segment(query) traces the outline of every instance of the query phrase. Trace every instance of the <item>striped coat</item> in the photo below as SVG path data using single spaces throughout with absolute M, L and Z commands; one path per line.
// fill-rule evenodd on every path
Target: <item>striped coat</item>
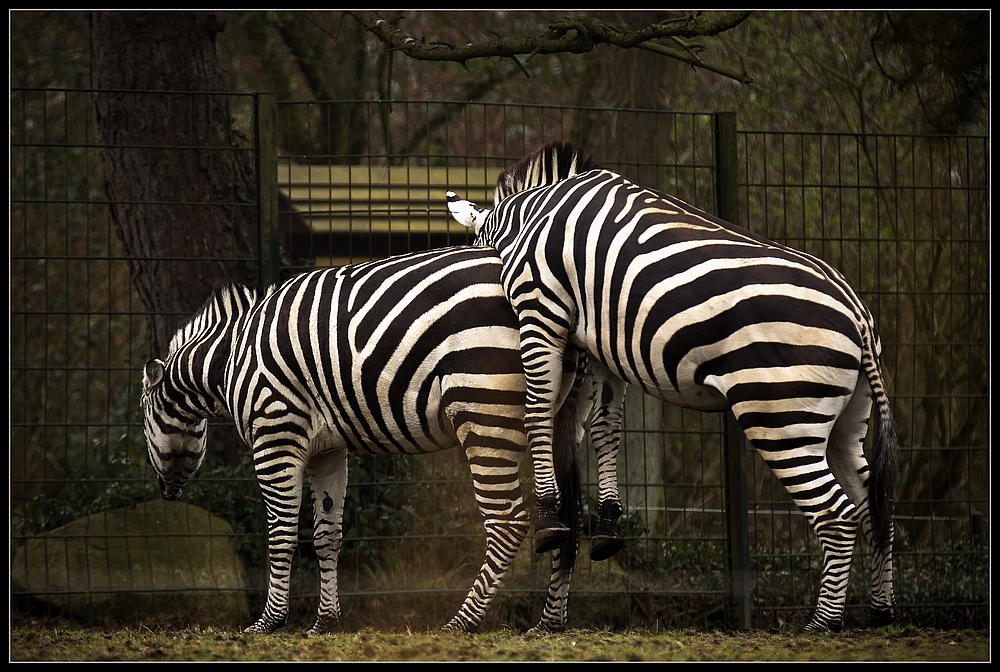
M 499 284 L 500 260 L 492 250 L 465 247 L 445 249 L 302 274 L 261 295 L 245 287 L 224 287 L 174 336 L 165 360 L 153 359 L 144 368 L 142 403 L 149 456 L 165 499 L 176 499 L 203 459 L 208 417 L 230 416 L 252 452 L 268 520 L 269 579 L 265 611 L 247 631 L 270 632 L 284 625 L 288 614 L 289 580 L 305 476 L 309 477 L 314 519 L 314 544 L 319 560 L 321 584 L 317 619 L 309 633 L 325 633 L 340 620 L 336 566 L 341 545 L 348 451 L 418 455 L 461 447 L 467 456 L 486 533 L 486 556 L 468 596 L 446 628 L 473 631 L 479 627 L 528 531 L 529 521 L 517 473 L 527 445 L 523 424 L 525 385 L 520 362 L 516 322 Z M 570 354 L 565 365 L 565 442 L 555 451 L 564 464 L 558 476 L 567 488 L 579 487 L 575 451 L 594 400 L 594 382 L 586 371 L 586 360 Z M 577 543 L 575 538 L 554 549 L 549 593 L 538 630 L 560 630 L 565 626 L 567 594 Z M 576 509 L 571 504 L 561 515 L 569 524 Z

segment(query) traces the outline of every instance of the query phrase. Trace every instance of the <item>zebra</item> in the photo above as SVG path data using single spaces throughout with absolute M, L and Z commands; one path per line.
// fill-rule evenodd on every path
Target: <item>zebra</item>
M 554 403 L 560 393 L 559 362 L 568 347 L 580 348 L 620 379 L 677 406 L 707 411 L 732 410 L 747 438 L 787 489 L 821 543 L 823 560 L 818 601 L 805 631 L 842 630 L 851 555 L 859 526 L 873 553 L 870 624 L 881 625 L 893 621 L 895 602 L 892 591 L 893 491 L 898 472 L 894 423 L 880 367 L 881 343 L 871 314 L 839 271 L 817 258 L 776 243 L 698 209 L 666 193 L 641 186 L 597 164 L 570 144 L 554 142 L 538 149 L 499 176 L 492 211 L 447 191 L 448 208 L 456 220 L 476 231 L 475 244 L 495 247 L 504 261 L 500 280 L 517 315 L 527 387 L 525 422 L 535 479 L 536 533 L 555 545 L 568 531 L 554 514 L 561 495 L 554 480 L 551 447 Z M 862 450 L 874 401 L 877 417 L 871 466 Z
M 341 546 L 348 450 L 374 454 L 424 454 L 462 446 L 471 468 L 476 498 L 486 528 L 486 557 L 470 592 L 445 629 L 476 632 L 528 531 L 529 521 L 517 471 L 528 446 L 523 424 L 525 388 L 515 318 L 499 284 L 500 260 L 493 250 L 467 246 L 435 250 L 301 274 L 263 292 L 236 284 L 217 289 L 201 310 L 172 337 L 165 360 L 153 359 L 144 365 L 141 402 L 148 453 L 163 499 L 176 501 L 205 456 L 208 417 L 230 417 L 251 450 L 268 522 L 269 580 L 264 612 L 245 632 L 269 633 L 285 625 L 288 616 L 291 561 L 297 541 L 304 472 L 308 473 L 314 516 L 314 543 L 320 566 L 320 598 L 312 635 L 329 632 L 342 617 L 337 588 L 337 562 Z M 575 535 L 553 551 L 549 591 L 536 632 L 563 630 L 567 619 L 567 594 L 579 537 Z M 584 358 L 571 353 L 566 363 L 566 442 L 581 441 L 583 424 L 594 410 L 594 392 L 601 381 L 589 380 Z M 575 444 L 561 449 L 563 457 L 562 486 L 580 488 Z M 580 494 L 561 513 L 567 522 L 579 518 Z

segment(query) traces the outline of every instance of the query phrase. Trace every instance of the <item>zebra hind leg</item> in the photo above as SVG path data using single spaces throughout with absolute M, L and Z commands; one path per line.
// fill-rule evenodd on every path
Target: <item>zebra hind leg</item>
M 866 378 L 862 376 L 858 381 L 853 395 L 845 410 L 838 419 L 831 434 L 828 451 L 828 459 L 832 471 L 837 480 L 858 507 L 861 532 L 871 551 L 871 579 L 870 626 L 877 627 L 889 624 L 894 620 L 895 604 L 892 581 L 891 527 L 888 547 L 883 549 L 874 532 L 869 504 L 868 486 L 870 467 L 863 449 L 863 442 L 868 431 L 872 405 L 871 388 Z M 876 424 L 876 432 L 881 431 Z
M 523 451 L 515 441 L 509 449 L 494 447 L 466 446 L 466 453 L 472 473 L 476 500 L 484 519 L 486 535 L 486 556 L 472 587 L 456 615 L 444 626 L 445 630 L 477 632 L 500 586 L 507 575 L 515 557 L 528 533 L 529 519 L 522 497 L 518 472 Z M 489 436 L 496 431 L 482 426 L 463 426 L 461 414 L 453 421 L 456 427 L 462 427 L 466 436 Z
M 896 603 L 892 587 L 892 569 L 891 536 L 889 550 L 885 551 L 881 548 L 871 532 L 870 518 L 866 518 L 862 526 L 871 551 L 872 568 L 871 573 L 872 584 L 869 623 L 869 627 L 881 627 L 893 623 L 895 619 Z
M 338 560 L 343 538 L 342 529 L 344 505 L 348 477 L 347 468 L 347 452 L 343 447 L 321 453 L 315 456 L 308 465 L 314 517 L 314 536 L 313 541 L 320 568 L 320 591 L 316 622 L 306 634 L 317 635 L 330 632 L 340 621 L 341 613 L 338 591 Z
M 733 411 L 747 438 L 782 484 L 811 527 L 822 548 L 822 566 L 819 592 L 813 614 L 803 631 L 842 631 L 852 557 L 860 520 L 859 502 L 853 498 L 853 480 L 844 477 L 849 462 L 845 460 L 844 440 L 865 429 L 859 419 L 867 406 L 853 394 L 848 398 L 837 396 L 796 397 L 797 410 L 789 411 L 787 400 L 772 392 L 776 398 L 750 399 L 730 399 Z M 842 388 L 856 390 L 858 373 L 845 372 Z M 791 388 L 800 395 L 802 386 Z
M 577 548 L 569 549 L 578 546 L 578 538 L 568 541 L 552 552 L 552 561 L 550 579 L 547 598 L 540 618 L 538 623 L 527 631 L 527 635 L 564 632 L 568 618 L 568 599 Z
M 803 631 L 823 631 L 840 632 L 842 628 L 851 561 L 859 523 L 859 511 L 831 471 L 824 450 L 817 450 L 817 446 L 809 446 L 808 450 L 793 448 L 781 450 L 765 451 L 761 447 L 779 447 L 783 441 L 768 441 L 761 438 L 759 433 L 751 430 L 747 437 L 758 450 L 809 522 L 820 543 L 823 555 L 819 594 L 813 616 Z M 798 438 L 789 442 L 794 445 Z
M 491 520 L 486 522 L 487 544 L 486 559 L 470 591 L 458 612 L 442 629 L 451 631 L 477 632 L 498 590 L 513 563 L 513 559 L 527 535 L 529 525 L 526 510 L 522 520 L 512 521 L 499 521 Z
M 860 511 L 842 487 L 835 474 L 830 471 L 828 462 L 824 459 L 812 467 L 811 477 L 808 481 L 809 487 L 805 487 L 802 476 L 791 480 L 801 484 L 798 493 L 790 491 L 798 507 L 806 514 L 820 543 L 823 555 L 819 594 L 813 616 L 803 630 L 809 632 L 828 631 L 838 633 L 843 629 L 843 622 L 852 557 L 860 521 Z M 821 491 L 825 491 L 825 497 L 820 497 Z
M 814 613 L 808 624 L 802 629 L 806 632 L 820 632 L 827 631 L 838 633 L 843 629 L 843 621 L 852 554 L 856 538 L 857 524 L 856 509 L 850 504 L 851 512 L 829 524 L 823 524 L 815 529 L 823 550 L 823 563 L 820 581 L 820 592 Z

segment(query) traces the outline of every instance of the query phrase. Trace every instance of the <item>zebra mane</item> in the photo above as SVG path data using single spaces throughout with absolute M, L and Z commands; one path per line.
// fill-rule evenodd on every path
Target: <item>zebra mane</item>
M 558 181 L 599 167 L 590 156 L 584 154 L 567 142 L 551 142 L 520 160 L 517 164 L 500 175 L 494 193 L 494 206 L 502 200 L 516 193 L 537 187 L 551 185 Z
M 168 348 L 168 358 L 184 346 L 207 334 L 214 332 L 213 327 L 223 322 L 228 322 L 242 315 L 254 306 L 258 300 L 258 290 L 234 283 L 230 283 L 215 290 L 202 307 L 187 324 L 180 328 L 172 338 Z M 268 288 L 265 296 L 275 291 L 273 286 Z

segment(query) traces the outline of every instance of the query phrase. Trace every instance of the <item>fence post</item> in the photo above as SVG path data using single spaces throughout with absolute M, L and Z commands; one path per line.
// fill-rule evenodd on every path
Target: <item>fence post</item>
M 751 601 L 749 555 L 748 500 L 746 469 L 746 439 L 732 412 L 727 412 L 725 426 L 725 489 L 730 567 L 734 628 L 747 630 L 751 624 Z M 739 225 L 738 164 L 737 125 L 735 113 L 716 113 L 715 118 L 716 160 L 717 168 L 716 181 L 717 215 L 726 221 Z
M 254 95 L 255 105 L 256 180 L 260 229 L 259 234 L 260 275 L 259 282 L 264 287 L 280 281 L 280 256 L 278 210 L 277 145 L 277 96 L 273 93 L 258 93 Z

